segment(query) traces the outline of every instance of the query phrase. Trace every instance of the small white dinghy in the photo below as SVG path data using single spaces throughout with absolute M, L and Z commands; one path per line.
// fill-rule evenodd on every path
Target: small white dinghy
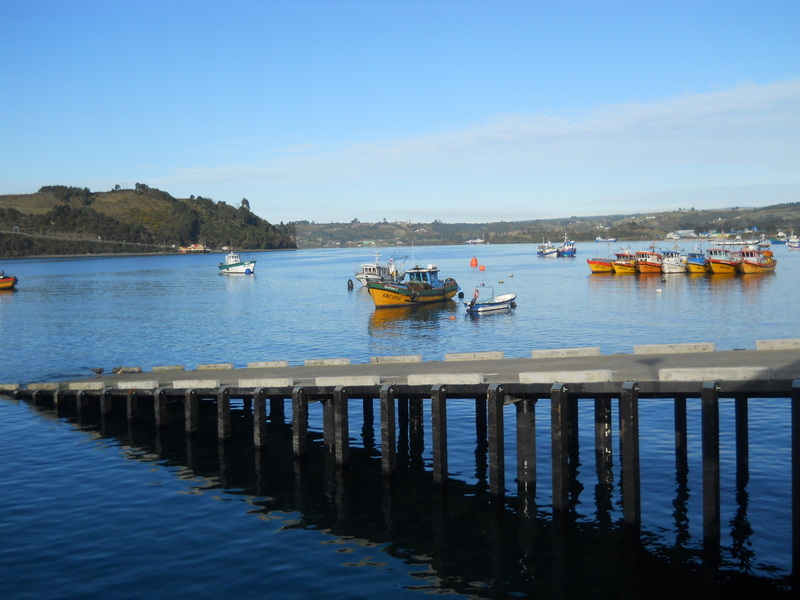
M 495 297 L 493 288 L 482 284 L 475 287 L 472 300 L 464 303 L 467 314 L 481 314 L 510 309 L 516 307 L 516 294 L 512 293 L 502 294 Z

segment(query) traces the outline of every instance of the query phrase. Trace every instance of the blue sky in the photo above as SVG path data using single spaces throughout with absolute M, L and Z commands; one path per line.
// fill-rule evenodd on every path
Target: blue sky
M 178 197 L 205 196 L 237 206 L 246 197 L 255 213 L 270 221 L 409 221 L 482 222 L 731 206 L 757 206 L 800 201 L 800 3 L 795 0 L 592 1 L 434 0 L 221 0 L 3 0 L 0 4 L 0 194 L 34 192 L 44 185 L 73 185 L 101 191 L 142 182 Z

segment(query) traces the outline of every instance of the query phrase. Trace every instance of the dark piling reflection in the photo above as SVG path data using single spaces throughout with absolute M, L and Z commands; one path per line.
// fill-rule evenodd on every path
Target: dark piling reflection
M 755 557 L 749 552 L 748 493 L 748 462 L 741 453 L 737 462 L 737 513 L 730 523 L 737 568 L 720 571 L 717 561 L 705 562 L 696 548 L 690 548 L 688 507 L 688 462 L 684 445 L 676 444 L 675 546 L 658 546 L 656 534 L 613 521 L 614 471 L 610 442 L 593 448 L 596 477 L 593 518 L 586 523 L 573 509 L 581 500 L 581 449 L 573 439 L 568 443 L 570 506 L 568 517 L 554 518 L 552 507 L 536 505 L 536 479 L 518 482 L 518 494 L 494 503 L 486 492 L 486 429 L 480 416 L 476 419 L 475 483 L 450 479 L 446 487 L 435 484 L 431 470 L 424 465 L 423 410 L 419 403 L 398 399 L 397 472 L 385 477 L 376 447 L 372 401 L 364 402 L 364 422 L 359 433 L 364 447 L 350 446 L 348 466 L 339 465 L 320 431 L 308 430 L 306 452 L 300 461 L 294 458 L 292 428 L 277 405 L 272 404 L 262 446 L 254 444 L 252 405 L 232 402 L 229 437 L 220 440 L 215 402 L 198 401 L 195 431 L 186 432 L 186 415 L 180 403 L 167 406 L 165 427 L 157 427 L 154 413 L 142 407 L 136 419 L 128 419 L 125 410 L 107 414 L 74 411 L 66 405 L 59 406 L 59 418 L 70 420 L 82 429 L 118 441 L 131 459 L 152 461 L 171 468 L 194 489 L 218 490 L 247 499 L 247 511 L 257 516 L 279 511 L 300 516 L 286 528 L 310 528 L 350 540 L 358 539 L 418 570 L 421 564 L 436 578 L 435 590 L 489 598 L 721 598 L 748 595 L 770 598 L 792 597 L 787 583 L 746 574 Z M 611 436 L 609 406 L 601 401 L 595 407 L 595 436 L 606 440 Z M 533 401 L 517 408 L 521 431 L 532 431 Z M 53 418 L 53 407 L 35 405 L 44 417 Z M 525 478 L 530 479 L 530 470 L 521 470 Z

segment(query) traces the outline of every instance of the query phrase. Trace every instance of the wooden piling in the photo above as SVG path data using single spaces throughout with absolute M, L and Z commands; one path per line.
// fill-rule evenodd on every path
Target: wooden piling
M 749 476 L 749 442 L 748 419 L 748 400 L 746 396 L 738 396 L 734 400 L 735 404 L 736 460 L 737 486 L 742 487 L 746 486 Z
M 381 461 L 382 473 L 385 475 L 395 475 L 397 466 L 397 437 L 395 404 L 396 406 L 395 396 L 396 388 L 391 385 L 383 385 L 380 390 L 380 419 L 381 441 Z
M 569 424 L 568 389 L 566 385 L 561 383 L 554 383 L 551 388 L 551 435 L 553 507 L 554 513 L 564 513 L 568 508 L 568 476 Z
M 536 399 L 520 399 L 515 402 L 516 414 L 517 473 L 518 495 L 529 494 L 532 498 L 535 494 L 536 480 L 536 424 L 535 413 Z
M 686 463 L 688 456 L 687 425 L 686 395 L 676 395 L 674 402 L 674 422 L 676 461 L 679 468 Z
M 504 387 L 500 384 L 490 384 L 487 394 L 488 416 L 488 442 L 490 495 L 499 498 L 505 496 L 504 441 L 504 434 L 503 411 L 505 392 Z
M 307 448 L 308 414 L 308 405 L 304 388 L 299 386 L 292 389 L 292 408 L 293 424 L 292 428 L 293 444 L 293 453 L 296 459 L 305 456 Z
M 701 392 L 702 469 L 703 499 L 703 530 L 704 548 L 708 553 L 719 549 L 720 541 L 720 482 L 719 415 L 719 382 L 703 382 Z
M 88 410 L 89 404 L 88 393 L 84 390 L 78 390 L 76 393 L 76 406 L 79 417 L 85 414 Z
M 254 389 L 253 396 L 253 440 L 256 448 L 262 448 L 266 443 L 267 436 L 266 429 L 266 393 L 264 389 L 259 387 Z
M 185 432 L 188 434 L 195 434 L 198 430 L 199 424 L 198 403 L 198 399 L 196 390 L 192 388 L 185 390 L 184 401 L 185 425 Z
M 349 436 L 348 395 L 347 388 L 343 386 L 338 386 L 334 389 L 333 406 L 334 428 L 334 450 L 335 460 L 337 467 L 341 467 L 347 464 L 349 452 Z
M 137 390 L 132 389 L 126 391 L 126 412 L 128 421 L 130 422 L 138 420 L 139 416 L 139 396 Z
M 162 428 L 166 427 L 168 421 L 167 416 L 167 402 L 166 389 L 162 388 L 158 388 L 153 391 L 154 410 L 155 422 L 156 428 Z
M 595 451 L 598 464 L 605 464 L 609 462 L 612 455 L 612 439 L 611 398 L 608 396 L 603 396 L 595 399 L 594 403 L 595 443 Z
M 323 438 L 323 442 L 327 451 L 329 452 L 333 452 L 335 448 L 335 421 L 333 397 L 322 398 L 322 416 Z
M 636 529 L 640 528 L 641 520 L 640 476 L 638 399 L 639 387 L 635 382 L 628 381 L 623 384 L 619 402 L 620 434 L 622 473 L 622 491 L 623 519 L 626 525 Z
M 231 419 L 230 396 L 230 388 L 226 386 L 218 389 L 217 394 L 217 431 L 219 440 L 226 440 L 230 438 L 231 432 Z
M 101 418 L 104 418 L 110 415 L 112 411 L 112 407 L 111 388 L 104 388 L 100 394 L 100 408 Z
M 443 485 L 447 482 L 448 470 L 447 433 L 446 400 L 446 385 L 438 384 L 433 386 L 431 394 L 431 420 L 432 436 L 433 480 L 435 484 Z

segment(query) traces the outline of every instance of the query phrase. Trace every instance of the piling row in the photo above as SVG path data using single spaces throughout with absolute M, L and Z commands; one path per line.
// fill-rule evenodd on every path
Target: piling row
M 12 396 L 39 404 L 51 401 L 57 414 L 65 402 L 74 402 L 77 413 L 99 412 L 102 419 L 111 415 L 115 399 L 124 398 L 127 421 L 137 421 L 145 404 L 149 404 L 157 428 L 167 427 L 167 403 L 182 402 L 185 433 L 193 436 L 199 429 L 199 402 L 207 401 L 216 403 L 218 439 L 227 441 L 231 435 L 231 398 L 241 399 L 253 408 L 253 442 L 257 448 L 265 445 L 267 438 L 267 400 L 270 400 L 270 416 L 283 418 L 285 399 L 291 399 L 293 453 L 296 460 L 303 461 L 309 445 L 309 405 L 318 402 L 322 405 L 323 440 L 339 468 L 347 467 L 349 448 L 349 407 L 351 400 L 362 399 L 371 408 L 373 399 L 380 399 L 381 467 L 385 477 L 397 473 L 397 433 L 398 413 L 421 427 L 423 400 L 430 402 L 434 484 L 446 486 L 448 478 L 447 401 L 470 399 L 474 401 L 477 429 L 487 432 L 489 491 L 495 499 L 506 495 L 504 406 L 512 403 L 516 408 L 517 489 L 524 506 L 536 487 L 536 440 L 535 403 L 549 399 L 551 416 L 550 431 L 553 514 L 569 511 L 570 444 L 577 443 L 578 397 L 587 398 L 586 386 L 562 383 L 531 385 L 512 384 L 454 385 L 439 383 L 429 386 L 297 386 L 290 388 L 236 388 L 228 386 L 213 388 L 185 388 L 74 390 L 15 390 Z M 622 506 L 624 523 L 637 529 L 641 524 L 638 403 L 642 395 L 638 382 L 624 382 L 615 393 L 597 394 L 594 398 L 595 452 L 598 461 L 610 462 L 612 432 L 611 401 L 618 400 Z M 684 385 L 683 391 L 674 395 L 676 456 L 686 456 L 686 398 L 701 399 L 703 532 L 705 548 L 720 547 L 720 483 L 719 416 L 720 382 L 710 381 Z M 791 398 L 792 439 L 793 557 L 800 554 L 800 437 L 800 379 L 788 383 L 777 397 Z M 747 398 L 762 394 L 763 390 L 736 390 L 737 457 L 747 457 Z

